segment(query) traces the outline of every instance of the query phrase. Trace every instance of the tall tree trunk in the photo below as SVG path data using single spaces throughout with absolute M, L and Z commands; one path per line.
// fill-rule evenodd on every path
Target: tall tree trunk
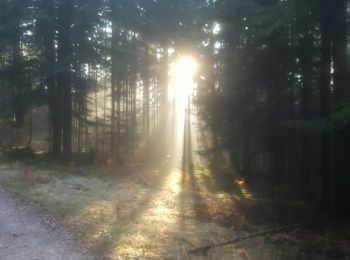
M 71 14 L 73 7 L 73 3 L 69 0 L 60 0 L 58 6 L 58 53 L 57 57 L 58 61 L 59 71 L 57 78 L 58 87 L 62 92 L 62 122 L 63 144 L 63 151 L 65 159 L 68 160 L 70 159 L 72 150 L 71 147 L 72 117 L 72 105 L 71 82 L 71 68 L 70 70 L 71 62 L 70 63 L 71 55 L 71 42 L 70 38 L 71 18 Z
M 149 59 L 149 48 L 147 44 L 145 47 L 145 52 L 143 72 L 143 132 L 145 137 L 147 138 L 149 137 L 150 119 L 150 77 L 149 68 L 150 64 Z
M 131 110 L 131 120 L 132 138 L 131 142 L 132 148 L 132 154 L 136 153 L 135 152 L 137 139 L 137 110 L 136 105 L 137 107 L 136 93 L 137 83 L 136 72 L 134 71 L 132 71 L 131 80 L 131 101 L 132 105 Z
M 163 50 L 164 54 L 163 62 L 163 66 L 162 77 L 163 79 L 161 83 L 162 85 L 162 103 L 161 105 L 162 109 L 162 113 L 163 115 L 167 115 L 167 110 L 168 106 L 167 105 L 168 100 L 169 74 L 169 60 L 168 47 L 165 43 Z
M 313 46 L 312 39 L 307 35 L 302 41 L 300 47 L 301 67 L 301 71 L 303 80 L 303 84 L 301 92 L 301 109 L 303 120 L 308 121 L 311 117 L 311 105 L 313 68 L 312 61 L 312 52 Z M 301 171 L 302 189 L 303 195 L 308 199 L 311 195 L 309 191 L 311 186 L 311 151 L 310 134 L 306 132 L 303 132 L 301 137 L 302 141 L 301 154 Z
M 333 47 L 334 73 L 334 82 L 335 86 L 334 91 L 334 101 L 337 109 L 349 102 L 350 94 L 350 83 L 349 56 L 347 53 L 347 37 L 345 0 L 338 0 L 332 2 L 334 6 L 334 12 L 332 16 L 333 22 L 332 31 Z M 346 123 L 342 128 L 335 131 L 335 193 L 335 214 L 340 215 L 350 215 L 350 194 L 348 190 L 350 186 L 350 166 L 349 162 L 350 144 L 350 124 Z
M 93 79 L 94 83 L 95 101 L 95 153 L 98 154 L 99 150 L 99 128 L 98 111 L 98 81 L 97 72 L 95 68 L 94 71 L 94 77 Z
M 117 67 L 117 31 L 116 26 L 117 25 L 112 22 L 112 44 L 111 57 L 112 61 L 111 72 L 111 152 L 112 156 L 115 156 L 116 146 L 116 114 L 116 97 Z M 115 11 L 114 10 L 114 5 L 112 5 L 112 15 Z
M 12 43 L 13 53 L 13 72 L 15 76 L 12 78 L 13 84 L 11 93 L 12 97 L 12 117 L 13 115 L 12 130 L 11 143 L 12 147 L 16 146 L 16 130 L 19 118 L 17 117 L 18 113 L 18 109 L 20 105 L 16 103 L 16 97 L 19 93 L 23 83 L 23 74 L 20 67 L 21 67 L 22 58 L 21 51 L 21 30 L 20 26 L 21 20 L 21 14 L 20 10 L 21 6 L 21 1 L 17 0 L 13 0 L 12 3 L 12 15 L 14 19 L 13 36 Z
M 121 94 L 122 84 L 121 80 L 117 80 L 116 85 L 116 133 L 117 141 L 115 153 L 116 158 L 120 159 L 119 158 L 120 154 L 119 155 L 120 150 L 121 140 L 121 118 L 122 98 Z
M 42 33 L 42 37 L 44 41 L 44 47 L 45 65 L 46 73 L 45 82 L 48 88 L 49 102 L 48 100 L 50 115 L 50 122 L 51 128 L 50 135 L 52 142 L 52 150 L 53 154 L 57 156 L 61 151 L 61 141 L 62 137 L 61 124 L 61 94 L 57 85 L 56 86 L 55 67 L 55 51 L 54 47 L 55 31 L 55 0 L 43 0 L 41 8 L 45 16 L 42 17 L 41 23 Z
M 103 125 L 102 142 L 102 152 L 105 153 L 105 149 L 106 129 L 106 121 L 107 99 L 107 84 L 106 79 L 105 77 L 103 84 L 104 91 L 103 96 Z
M 281 88 L 282 83 L 278 81 L 272 83 L 272 85 L 269 90 L 268 99 L 268 119 L 269 121 L 268 138 L 269 168 L 271 180 L 274 185 L 280 185 L 283 181 L 284 165 L 285 153 L 285 148 L 284 129 L 279 125 L 282 120 L 284 111 L 283 96 Z
M 321 53 L 320 76 L 320 107 L 321 117 L 325 118 L 329 116 L 331 111 L 331 73 L 330 75 L 331 67 L 331 18 L 329 10 L 331 9 L 332 5 L 331 0 L 320 0 L 321 22 Z M 333 155 L 331 147 L 331 134 L 327 132 L 323 132 L 321 135 L 321 171 L 322 183 L 321 206 L 328 211 L 332 211 L 333 203 L 332 194 L 334 194 L 334 183 L 332 177 L 333 176 L 331 163 Z

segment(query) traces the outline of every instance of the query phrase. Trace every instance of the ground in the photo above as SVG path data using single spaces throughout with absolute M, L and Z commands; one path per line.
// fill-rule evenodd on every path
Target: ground
M 40 162 L 26 164 L 20 163 L 5 163 L 1 165 L 0 183 L 8 190 L 43 209 L 46 214 L 58 219 L 55 228 L 40 222 L 41 214 L 31 213 L 31 207 L 24 206 L 1 191 L 0 243 L 6 247 L 11 243 L 10 251 L 0 251 L 1 259 L 22 259 L 20 258 L 7 258 L 6 254 L 17 253 L 30 254 L 31 250 L 40 254 L 41 259 L 59 259 L 60 255 L 45 257 L 46 250 L 73 256 L 77 254 L 75 259 L 85 259 L 75 245 L 65 238 L 67 230 L 78 243 L 86 247 L 91 257 L 98 259 L 344 259 L 349 259 L 349 225 L 344 223 L 318 221 L 315 214 L 303 204 L 285 203 L 260 198 L 249 189 L 242 180 L 227 179 L 219 184 L 210 171 L 203 169 L 185 171 L 167 166 L 166 161 L 157 168 L 138 163 L 121 167 L 81 167 L 75 166 L 65 167 L 46 164 Z M 208 245 L 213 245 L 276 227 L 306 221 L 312 221 L 307 226 L 303 225 L 277 233 L 261 236 L 226 246 L 214 248 L 198 254 L 191 254 L 191 250 Z M 32 225 L 37 225 L 38 233 L 33 234 L 36 240 L 31 241 L 25 232 Z M 20 247 L 28 240 L 28 247 Z
M 70 235 L 69 235 L 60 228 L 58 228 L 50 218 L 45 218 L 30 206 L 24 204 L 17 199 L 10 197 L 9 194 L 0 188 L 0 259 L 5 260 L 21 260 L 48 259 L 77 260 L 90 259 L 85 251 L 78 248 Z

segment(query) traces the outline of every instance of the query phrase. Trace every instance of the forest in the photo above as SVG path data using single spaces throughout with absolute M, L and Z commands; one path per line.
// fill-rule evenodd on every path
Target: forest
M 70 231 L 96 259 L 349 259 L 350 255 L 350 43 L 350 0 L 52 0 L 0 0 L 0 154 L 0 197 L 4 193 L 37 205 Z M 2 217 L 0 213 L 0 259 L 23 259 L 11 252 L 2 255 Z M 164 228 L 176 224 L 177 231 Z M 57 255 L 44 259 L 61 259 Z M 158 228 L 160 234 L 157 241 L 155 232 Z M 0 198 L 0 212 L 4 209 Z M 72 259 L 90 259 L 83 256 Z

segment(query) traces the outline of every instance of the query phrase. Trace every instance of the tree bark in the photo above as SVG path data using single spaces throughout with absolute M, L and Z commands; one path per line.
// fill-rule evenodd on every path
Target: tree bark
M 116 151 L 116 97 L 117 67 L 117 30 L 115 22 L 114 22 L 112 18 L 112 37 L 111 58 L 112 62 L 111 71 L 111 149 L 111 153 L 114 158 Z M 112 2 L 111 6 L 112 12 L 112 17 L 114 17 L 116 12 L 116 8 L 114 4 Z
M 312 40 L 308 35 L 303 39 L 302 39 L 300 47 L 301 67 L 303 82 L 301 93 L 301 108 L 302 116 L 304 121 L 309 121 L 311 118 L 311 107 L 312 86 L 313 76 L 312 53 L 313 45 Z M 306 132 L 303 132 L 301 137 L 302 141 L 301 154 L 301 167 L 302 193 L 306 198 L 310 198 L 311 194 L 310 192 L 311 182 L 311 149 L 310 134 Z
M 150 81 L 149 64 L 150 66 L 149 57 L 149 48 L 147 44 L 145 47 L 145 55 L 144 59 L 145 59 L 144 63 L 143 82 L 143 129 L 144 135 L 147 139 L 149 137 L 150 123 Z
M 320 76 L 320 109 L 321 117 L 325 118 L 329 116 L 331 111 L 331 73 L 330 75 L 331 67 L 331 19 L 329 11 L 331 8 L 332 3 L 328 0 L 320 0 L 321 22 L 321 53 Z M 333 157 L 331 147 L 331 134 L 328 132 L 322 132 L 321 137 L 321 171 L 322 183 L 321 206 L 327 211 L 332 211 L 333 204 L 332 194 L 334 194 L 334 186 L 332 178 L 333 177 L 331 162 Z
M 347 53 L 347 37 L 345 0 L 339 0 L 337 1 L 333 1 L 334 9 L 334 13 L 332 14 L 333 24 L 332 29 L 333 49 L 334 71 L 334 96 L 335 108 L 339 109 L 349 101 L 350 95 L 350 88 L 349 57 Z M 350 166 L 349 162 L 350 140 L 350 124 L 346 123 L 343 127 L 335 130 L 335 160 L 334 169 L 335 173 L 334 180 L 334 193 L 335 191 L 334 212 L 337 215 L 350 215 L 350 193 L 347 191 L 350 186 Z
M 60 0 L 58 7 L 58 53 L 57 57 L 58 61 L 59 71 L 57 78 L 57 82 L 59 90 L 62 91 L 62 122 L 63 144 L 63 150 L 65 160 L 70 160 L 72 150 L 71 147 L 72 118 L 72 105 L 71 82 L 71 68 L 70 70 L 71 62 L 70 63 L 71 55 L 71 42 L 70 38 L 71 16 L 71 10 L 74 8 L 70 0 Z

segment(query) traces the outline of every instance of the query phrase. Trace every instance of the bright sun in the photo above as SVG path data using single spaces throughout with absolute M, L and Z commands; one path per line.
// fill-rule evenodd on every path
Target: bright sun
M 192 92 L 194 83 L 193 78 L 197 70 L 198 65 L 194 59 L 190 57 L 183 57 L 179 59 L 178 59 L 176 63 L 176 99 L 179 101 L 186 101 L 189 96 Z

